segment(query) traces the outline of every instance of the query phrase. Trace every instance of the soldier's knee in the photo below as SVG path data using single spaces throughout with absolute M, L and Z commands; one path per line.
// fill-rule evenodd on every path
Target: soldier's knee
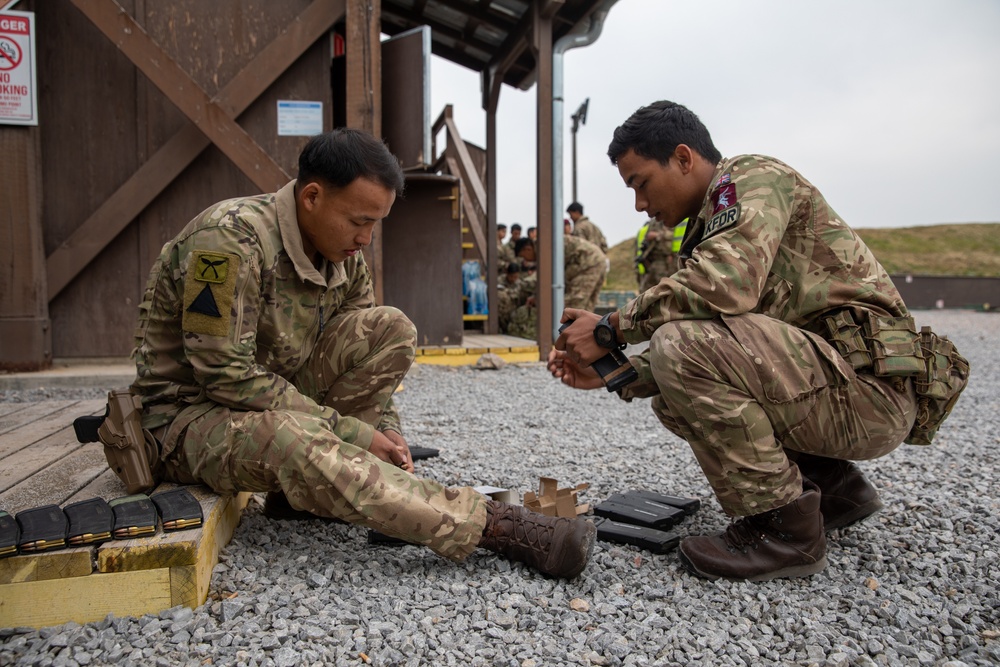
M 382 325 L 386 328 L 388 335 L 403 342 L 407 342 L 410 347 L 415 347 L 417 338 L 416 327 L 408 317 L 400 309 L 390 306 L 378 306 L 373 309 L 373 314 Z

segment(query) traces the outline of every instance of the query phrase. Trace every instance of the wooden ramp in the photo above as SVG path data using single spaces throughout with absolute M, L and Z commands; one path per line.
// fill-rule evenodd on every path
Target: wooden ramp
M 116 616 L 139 616 L 180 605 L 195 607 L 204 602 L 220 549 L 228 543 L 251 494 L 244 493 L 234 497 L 222 497 L 199 485 L 188 488 L 201 503 L 205 521 L 201 528 L 138 539 L 109 541 L 100 546 L 64 549 L 35 555 L 21 555 L 0 559 L 0 627 L 45 627 L 72 621 L 82 623 L 100 620 L 110 613 Z M 63 505 L 99 496 L 109 500 L 126 495 L 124 485 L 107 467 L 101 443 L 77 443 L 71 423 L 78 416 L 104 413 L 105 399 L 81 401 L 50 401 L 38 403 L 0 404 L 0 508 L 14 516 L 18 511 L 49 504 Z M 166 490 L 174 485 L 164 484 L 158 490 Z
M 539 348 L 536 341 L 505 335 L 470 334 L 467 330 L 463 335 L 462 344 L 453 346 L 429 346 L 417 348 L 415 362 L 422 364 L 432 364 L 457 366 L 472 365 L 484 354 L 490 353 L 498 355 L 508 363 L 523 362 L 539 362 Z

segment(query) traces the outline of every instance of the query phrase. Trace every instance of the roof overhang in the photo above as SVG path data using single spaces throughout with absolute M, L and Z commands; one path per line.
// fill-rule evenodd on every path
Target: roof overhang
M 478 72 L 490 69 L 501 72 L 503 83 L 525 90 L 531 87 L 535 80 L 536 61 L 531 48 L 532 13 L 530 0 L 381 0 L 381 30 L 390 37 L 425 24 L 432 29 L 432 53 Z M 602 0 L 534 0 L 541 4 L 541 14 L 552 18 L 554 42 L 579 26 L 602 4 Z

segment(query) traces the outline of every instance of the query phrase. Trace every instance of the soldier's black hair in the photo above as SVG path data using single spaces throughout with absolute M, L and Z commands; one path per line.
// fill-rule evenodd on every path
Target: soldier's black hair
M 695 114 L 682 105 L 664 100 L 639 108 L 620 126 L 616 128 L 607 153 L 613 165 L 617 165 L 618 159 L 631 148 L 639 156 L 666 164 L 678 144 L 685 144 L 711 163 L 717 164 L 723 157 L 715 146 L 708 130 Z
M 498 224 L 497 227 L 498 230 L 506 230 L 507 228 L 508 227 L 504 224 Z
M 303 184 L 312 181 L 319 181 L 325 185 L 340 188 L 345 187 L 360 177 L 368 178 L 395 192 L 397 196 L 402 195 L 404 187 L 404 176 L 398 161 L 384 143 L 369 133 L 353 129 L 340 128 L 314 136 L 301 151 L 298 162 L 298 181 Z
M 520 273 L 520 265 L 516 262 L 510 262 L 507 266 L 506 271 L 508 274 L 515 273 Z
M 583 213 L 583 206 L 578 202 L 572 202 L 566 209 L 567 213 L 574 212 Z
M 510 227 L 511 231 L 518 230 L 516 231 L 521 231 L 522 229 L 521 225 L 519 223 L 515 223 Z
M 514 249 L 515 257 L 524 247 L 529 245 L 533 247 L 535 246 L 534 241 L 527 237 L 522 237 L 515 242 Z

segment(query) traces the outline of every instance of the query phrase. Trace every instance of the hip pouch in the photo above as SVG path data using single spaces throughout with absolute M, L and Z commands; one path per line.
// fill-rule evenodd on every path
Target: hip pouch
M 914 384 L 917 397 L 917 417 L 905 443 L 916 445 L 930 445 L 942 422 L 949 416 L 961 393 L 967 385 L 970 371 L 970 364 L 957 350 L 953 343 L 945 337 L 939 337 L 928 327 L 923 327 L 919 335 L 920 345 L 926 367 L 925 373 L 915 379 Z

